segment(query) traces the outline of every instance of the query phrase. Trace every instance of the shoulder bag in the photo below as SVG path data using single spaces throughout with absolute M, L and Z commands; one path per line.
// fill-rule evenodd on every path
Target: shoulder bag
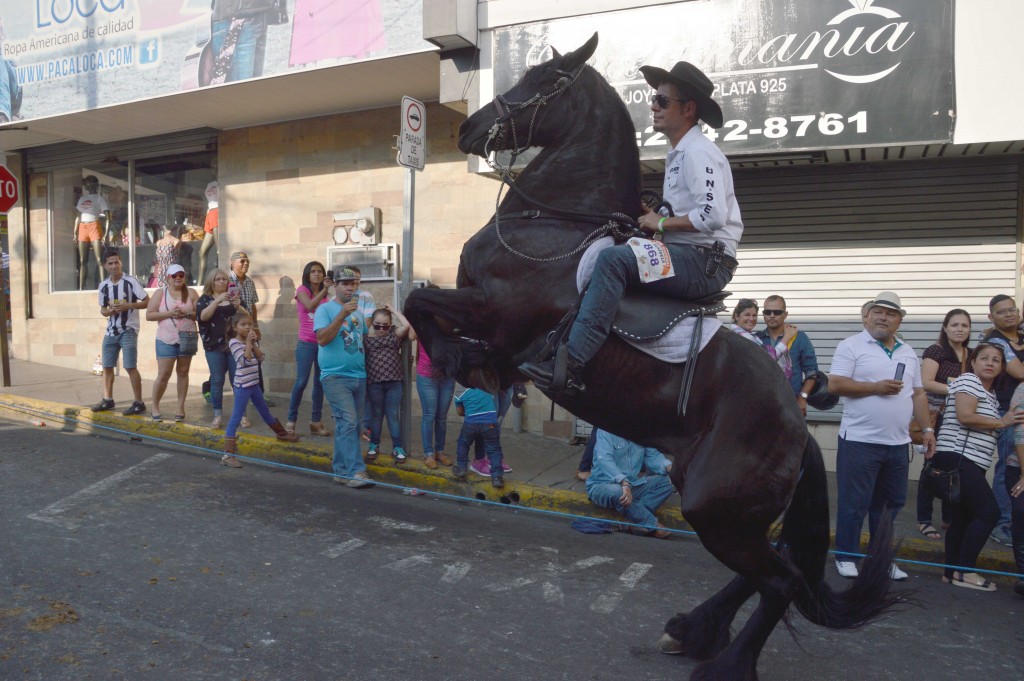
M 178 331 L 179 347 L 179 355 L 192 356 L 196 355 L 198 351 L 198 332 L 193 330 L 181 330 L 178 326 L 178 320 L 173 320 Z M 163 300 L 165 311 L 170 311 L 167 302 L 168 292 L 168 288 L 164 286 L 163 293 Z

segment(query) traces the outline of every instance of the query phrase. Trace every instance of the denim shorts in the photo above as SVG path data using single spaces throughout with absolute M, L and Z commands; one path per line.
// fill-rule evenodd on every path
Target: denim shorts
M 128 328 L 117 336 L 104 336 L 102 344 L 102 367 L 109 369 L 116 367 L 119 352 L 123 351 L 123 365 L 125 369 L 134 369 L 137 365 L 137 333 L 133 328 Z
M 179 344 L 168 344 L 156 338 L 156 355 L 157 359 L 176 358 L 183 355 L 179 352 Z

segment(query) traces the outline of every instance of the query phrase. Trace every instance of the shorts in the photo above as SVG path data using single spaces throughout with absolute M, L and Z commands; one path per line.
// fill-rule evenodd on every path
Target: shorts
M 204 224 L 204 232 L 210 234 L 219 226 L 219 208 L 215 208 L 209 209 L 206 216 Z
M 182 357 L 187 356 L 180 353 L 180 346 L 177 344 L 169 344 L 156 338 L 156 355 L 157 359 L 161 359 Z
M 123 365 L 125 369 L 135 369 L 137 365 L 137 344 L 138 334 L 133 328 L 128 328 L 117 336 L 104 335 L 102 346 L 102 366 L 106 369 L 112 369 L 116 366 L 119 352 L 123 351 Z
M 79 242 L 97 242 L 102 240 L 102 231 L 97 220 L 92 222 L 80 222 L 78 226 L 78 233 L 77 237 Z

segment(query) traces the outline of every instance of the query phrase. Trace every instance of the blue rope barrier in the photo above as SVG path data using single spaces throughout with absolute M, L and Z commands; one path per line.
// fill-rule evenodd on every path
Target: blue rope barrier
M 507 510 L 511 509 L 572 520 L 584 520 L 605 522 L 612 526 L 636 528 L 645 532 L 650 531 L 649 527 L 623 521 L 614 521 L 596 517 L 522 506 L 510 501 L 506 503 L 430 490 L 426 490 L 374 480 L 370 480 L 374 486 L 401 491 L 413 489 L 425 496 L 446 500 L 475 503 Z M 51 418 L 59 418 L 66 422 L 112 432 L 132 438 L 137 438 L 222 456 L 225 452 L 193 444 L 179 442 L 155 436 L 130 432 L 113 427 L 45 412 L 20 405 L 0 401 L 0 406 L 16 412 Z M 1005 571 L 963 567 L 899 557 L 896 559 L 905 564 L 1014 578 L 1024 580 L 1024 575 Z M 333 473 L 236 454 L 235 457 L 255 464 L 306 474 L 349 480 L 348 476 L 339 476 Z M 672 533 L 683 536 L 699 537 L 695 531 L 670 528 L 662 528 Z M 866 558 L 867 554 L 844 552 L 843 557 Z M 836 555 L 836 550 L 829 549 L 829 555 Z

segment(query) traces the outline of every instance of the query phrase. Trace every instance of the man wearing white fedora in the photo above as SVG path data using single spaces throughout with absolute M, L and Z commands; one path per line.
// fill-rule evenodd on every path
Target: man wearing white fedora
M 885 290 L 862 307 L 863 331 L 840 342 L 834 354 L 829 379 L 829 391 L 843 398 L 843 415 L 839 432 L 837 459 L 838 506 L 836 520 L 836 568 L 841 577 L 857 577 L 856 555 L 860 553 L 860 537 L 865 514 L 869 519 L 869 531 L 874 537 L 886 512 L 896 513 L 906 502 L 909 470 L 908 449 L 910 442 L 909 425 L 913 415 L 921 423 L 928 423 L 928 405 L 922 383 L 920 363 L 913 349 L 896 336 L 905 313 L 897 293 Z M 929 456 L 935 447 L 934 429 L 926 427 L 921 437 Z M 889 573 L 894 580 L 905 580 L 908 575 L 893 563 Z

